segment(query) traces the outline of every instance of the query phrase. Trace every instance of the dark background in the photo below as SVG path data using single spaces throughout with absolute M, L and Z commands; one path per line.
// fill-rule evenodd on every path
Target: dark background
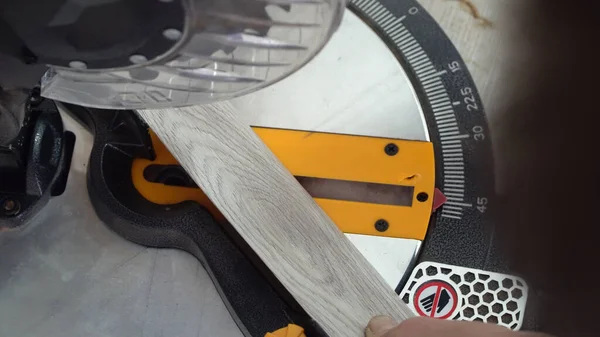
M 524 275 L 531 286 L 540 290 L 542 296 L 536 306 L 541 315 L 539 324 L 542 330 L 562 336 L 599 336 L 597 318 L 600 311 L 600 288 L 597 283 L 600 275 L 600 223 L 597 215 L 600 208 L 599 187 L 600 162 L 598 158 L 600 107 L 598 103 L 600 48 L 598 44 L 600 28 L 600 4 L 595 1 L 578 0 L 562 1 L 527 0 L 535 4 L 528 13 L 519 13 L 515 20 L 520 26 L 522 41 L 514 41 L 515 52 L 522 50 L 531 50 L 529 67 L 519 70 L 530 74 L 515 84 L 511 95 L 507 97 L 510 108 L 501 114 L 494 131 L 497 136 L 498 168 L 503 193 L 500 207 L 494 211 L 500 228 L 498 233 L 503 252 L 509 258 L 511 266 Z

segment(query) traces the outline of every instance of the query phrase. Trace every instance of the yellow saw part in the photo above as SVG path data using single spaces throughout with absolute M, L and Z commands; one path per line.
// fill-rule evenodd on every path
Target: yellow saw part
M 302 327 L 292 324 L 290 324 L 286 327 L 278 330 L 272 333 L 268 333 L 264 336 L 266 337 L 306 337 L 304 330 Z
M 435 179 L 434 153 L 432 143 L 427 142 L 290 130 L 253 127 L 253 129 L 289 171 L 301 181 L 310 180 L 329 185 L 320 186 L 324 196 L 330 194 L 326 187 L 350 186 L 345 196 L 336 199 L 313 196 L 315 200 L 343 232 L 347 233 L 393 237 L 421 240 L 425 237 L 432 209 Z M 155 135 L 150 133 L 156 154 L 156 160 L 135 159 L 132 166 L 132 177 L 135 188 L 148 200 L 158 204 L 174 204 L 188 200 L 193 200 L 205 206 L 219 221 L 224 218 L 200 189 L 166 185 L 149 181 L 144 178 L 144 170 L 151 165 L 178 165 L 177 161 Z M 396 198 L 397 191 L 404 191 L 405 204 L 356 200 L 360 195 L 355 188 L 379 199 L 386 193 Z M 376 228 L 375 223 L 385 219 L 387 226 L 386 231 Z M 398 150 L 387 154 L 385 148 L 391 144 Z

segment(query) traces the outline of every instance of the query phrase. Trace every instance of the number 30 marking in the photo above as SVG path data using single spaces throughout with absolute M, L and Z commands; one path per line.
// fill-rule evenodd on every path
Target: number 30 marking
M 477 141 L 482 141 L 486 139 L 486 137 L 484 133 L 484 128 L 481 126 L 474 126 L 472 130 L 474 134 L 474 139 Z

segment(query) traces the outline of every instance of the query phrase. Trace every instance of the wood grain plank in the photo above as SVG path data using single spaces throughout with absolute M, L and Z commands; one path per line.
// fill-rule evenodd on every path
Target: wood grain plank
M 249 127 L 239 121 L 232 106 L 226 102 L 210 105 L 172 109 L 138 111 L 191 176 L 239 233 L 313 319 L 317 321 L 329 336 L 363 336 L 366 325 L 373 316 L 386 314 L 400 321 L 412 316 L 412 311 L 404 304 L 367 261 L 344 236 L 293 177 L 281 164 Z

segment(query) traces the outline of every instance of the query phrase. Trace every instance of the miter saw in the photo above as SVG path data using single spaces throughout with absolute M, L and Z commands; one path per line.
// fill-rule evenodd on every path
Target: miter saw
M 489 132 L 481 100 L 466 66 L 451 42 L 424 9 L 414 0 L 355 0 L 348 2 L 329 0 L 130 0 L 64 1 L 14 0 L 1 3 L 2 15 L 0 134 L 0 230 L 16 232 L 34 231 L 68 221 L 74 214 L 60 211 L 63 204 L 89 208 L 69 192 L 70 171 L 88 157 L 73 150 L 77 142 L 85 142 L 86 131 L 67 121 L 76 121 L 95 136 L 87 168 L 87 191 L 95 214 L 111 229 L 132 242 L 151 247 L 184 249 L 199 259 L 211 277 L 244 336 L 262 336 L 293 323 L 304 328 L 309 337 L 322 333 L 238 236 L 155 135 L 137 115 L 134 109 L 205 104 L 228 98 L 254 130 L 398 294 L 419 315 L 445 319 L 469 320 L 500 324 L 512 329 L 535 328 L 534 316 L 526 308 L 530 292 L 524 280 L 514 276 L 500 258 L 494 244 L 494 228 L 487 211 L 494 198 L 493 167 Z M 17 260 L 4 266 L 18 279 L 20 269 L 15 271 Z M 0 241 L 1 250 L 16 239 Z M 329 44 L 314 58 L 331 36 Z

